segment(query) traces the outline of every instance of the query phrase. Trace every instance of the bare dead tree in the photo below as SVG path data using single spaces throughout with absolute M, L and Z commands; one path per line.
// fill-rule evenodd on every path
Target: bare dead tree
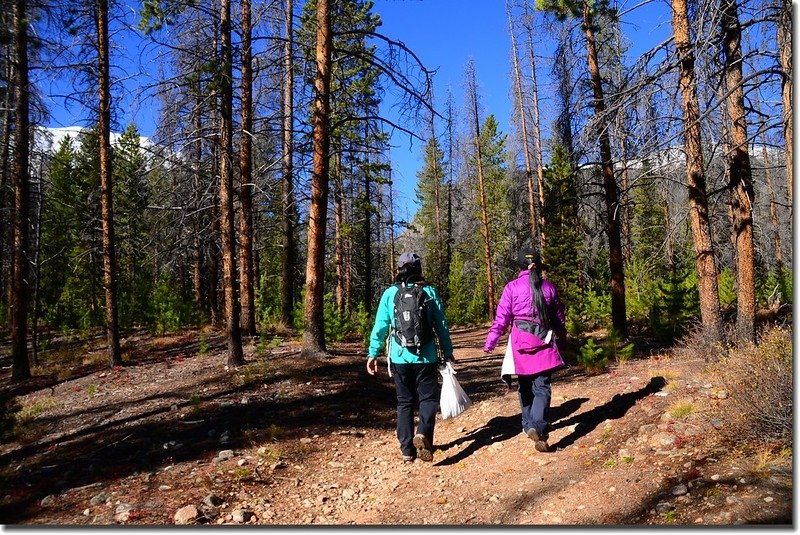
M 479 206 L 481 217 L 481 225 L 485 266 L 487 279 L 487 287 L 488 309 L 490 318 L 494 316 L 495 306 L 492 254 L 492 238 L 490 233 L 488 212 L 484 180 L 484 173 L 481 140 L 481 134 L 478 109 L 478 98 L 476 76 L 474 64 L 470 61 L 467 72 L 467 92 L 472 110 L 472 120 L 474 128 L 472 133 L 475 150 L 476 169 L 478 180 Z
M 680 64 L 680 84 L 682 100 L 687 178 L 690 208 L 690 217 L 699 289 L 701 316 L 703 324 L 708 333 L 715 338 L 721 334 L 721 318 L 718 291 L 716 266 L 710 226 L 702 145 L 700 115 L 694 66 L 695 62 L 694 50 L 690 38 L 690 30 L 687 4 L 686 0 L 672 0 L 672 19 L 674 38 Z
M 778 24 L 777 33 L 780 61 L 782 72 L 783 130 L 785 143 L 788 202 L 791 214 L 793 210 L 793 109 L 792 103 L 793 87 L 793 71 L 792 64 L 793 60 L 792 47 L 792 0 L 782 0 Z
M 241 5 L 241 124 L 240 147 L 240 179 L 239 198 L 240 202 L 239 227 L 240 240 L 239 261 L 240 272 L 239 277 L 241 304 L 241 329 L 246 336 L 256 336 L 255 288 L 253 255 L 254 247 L 253 200 L 254 189 L 252 167 L 253 107 L 252 86 L 253 82 L 252 51 L 251 5 L 250 0 L 242 0 Z
M 232 58 L 231 35 L 231 15 L 230 0 L 220 0 L 220 62 L 221 70 L 219 74 L 220 100 L 220 130 L 219 179 L 220 231 L 222 247 L 224 310 L 228 351 L 226 364 L 232 368 L 244 364 L 240 323 L 240 308 L 236 280 L 236 237 L 233 199 L 234 195 L 232 171 L 233 146 L 232 141 Z
M 294 195 L 293 141 L 294 73 L 294 57 L 293 6 L 294 0 L 285 0 L 284 63 L 283 73 L 284 79 L 282 95 L 283 99 L 282 134 L 282 236 L 283 245 L 281 295 L 281 320 L 286 326 L 291 326 L 293 322 L 294 294 L 296 261 L 295 224 L 297 218 Z
M 725 77 L 728 94 L 727 99 L 731 128 L 731 149 L 727 156 L 730 173 L 734 222 L 733 228 L 736 242 L 737 264 L 737 334 L 741 340 L 755 341 L 755 315 L 756 311 L 755 288 L 755 267 L 753 237 L 753 206 L 754 192 L 752 178 L 752 171 L 749 154 L 742 74 L 741 30 L 736 0 L 721 0 L 721 25 L 723 50 L 725 61 Z
M 509 2 L 506 6 L 511 45 L 512 65 L 514 76 L 514 85 L 521 129 L 521 142 L 524 158 L 526 182 L 527 186 L 531 239 L 538 241 L 541 251 L 544 239 L 539 234 L 538 217 L 534 189 L 532 164 L 528 138 L 526 109 L 516 42 L 515 29 Z

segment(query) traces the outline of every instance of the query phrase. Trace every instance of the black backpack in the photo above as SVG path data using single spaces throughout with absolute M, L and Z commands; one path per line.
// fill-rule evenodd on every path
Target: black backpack
M 394 312 L 395 320 L 394 333 L 395 339 L 400 346 L 407 349 L 413 353 L 417 353 L 421 347 L 428 343 L 434 336 L 433 329 L 429 317 L 428 303 L 431 299 L 424 289 L 424 285 L 416 284 L 407 287 L 404 283 L 399 283 L 397 292 L 394 301 Z

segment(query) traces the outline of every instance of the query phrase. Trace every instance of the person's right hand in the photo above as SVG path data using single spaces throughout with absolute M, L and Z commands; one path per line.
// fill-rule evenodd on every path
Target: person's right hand
M 367 361 L 366 367 L 367 371 L 370 375 L 374 375 L 377 371 L 378 370 L 377 359 L 373 357 L 369 357 Z

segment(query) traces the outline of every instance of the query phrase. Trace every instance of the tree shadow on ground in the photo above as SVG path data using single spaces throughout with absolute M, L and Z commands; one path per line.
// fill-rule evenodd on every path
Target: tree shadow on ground
M 551 431 L 576 424 L 575 430 L 551 446 L 551 451 L 565 448 L 573 444 L 580 438 L 588 434 L 601 423 L 607 420 L 621 418 L 640 400 L 661 390 L 666 384 L 666 380 L 661 376 L 651 378 L 648 384 L 639 390 L 623 394 L 615 394 L 609 401 L 586 412 L 578 414 L 566 420 L 558 421 L 551 427 Z
M 36 514 L 38 503 L 44 496 L 109 480 L 123 478 L 135 473 L 152 471 L 166 464 L 189 461 L 210 462 L 219 450 L 240 448 L 274 439 L 276 432 L 281 442 L 290 442 L 310 434 L 334 433 L 341 429 L 388 430 L 394 427 L 394 387 L 388 380 L 374 381 L 363 369 L 361 360 L 345 359 L 335 363 L 308 363 L 289 358 L 282 358 L 277 372 L 241 385 L 231 381 L 212 394 L 203 397 L 185 419 L 177 408 L 190 408 L 192 402 L 170 400 L 171 396 L 162 393 L 153 397 L 166 400 L 150 410 L 116 420 L 96 423 L 59 437 L 42 436 L 0 456 L 0 489 L 11 490 L 0 504 L 0 522 L 4 524 L 22 523 Z M 220 433 L 229 431 L 230 441 L 221 444 Z M 240 402 L 244 393 L 249 395 L 249 403 Z M 128 400 L 133 405 L 147 400 Z M 283 390 L 291 382 L 291 390 Z M 11 463 L 20 463 L 15 470 Z
M 435 446 L 439 450 L 446 451 L 465 442 L 471 442 L 468 446 L 454 455 L 434 464 L 438 466 L 443 466 L 455 464 L 470 456 L 483 447 L 510 439 L 521 433 L 521 415 L 519 413 L 509 416 L 497 416 L 491 419 L 483 426 L 461 437 L 446 444 Z M 549 418 L 556 419 L 564 418 L 578 409 L 589 398 L 576 398 L 567 401 L 559 406 L 550 408 Z

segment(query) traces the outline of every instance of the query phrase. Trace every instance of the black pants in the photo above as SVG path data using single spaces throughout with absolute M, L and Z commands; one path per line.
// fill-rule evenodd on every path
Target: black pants
M 436 413 L 439 407 L 439 391 L 437 363 L 423 364 L 398 364 L 392 363 L 392 374 L 395 382 L 397 399 L 397 434 L 403 455 L 415 455 L 417 449 L 413 446 L 414 428 L 414 409 L 418 404 L 419 412 L 419 423 L 416 432 L 425 435 L 433 445 L 433 437 Z

